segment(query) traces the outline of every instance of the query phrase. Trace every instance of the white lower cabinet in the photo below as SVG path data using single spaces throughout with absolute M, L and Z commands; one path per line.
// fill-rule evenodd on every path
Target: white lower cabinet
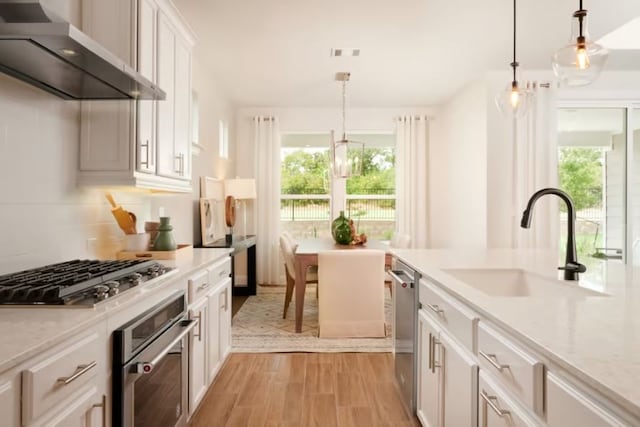
M 232 318 L 231 295 L 231 279 L 227 279 L 221 289 L 218 295 L 219 307 L 219 340 L 220 362 L 222 363 L 230 353 L 232 344 L 231 339 L 231 322 Z
M 202 298 L 190 308 L 190 318 L 197 320 L 198 324 L 190 333 L 189 366 L 189 411 L 193 412 L 204 396 L 208 388 L 209 382 L 207 367 L 207 331 L 208 327 L 207 310 L 207 298 Z
M 479 427 L 537 427 L 541 425 L 527 415 L 525 411 L 521 410 L 505 391 L 484 372 L 480 370 L 478 395 L 479 401 L 479 416 L 480 420 Z M 577 426 L 580 424 L 565 424 L 564 427 L 569 427 L 573 425 Z
M 106 397 L 97 390 L 98 389 L 94 387 L 80 393 L 52 419 L 42 423 L 35 423 L 34 426 L 61 427 L 106 427 Z
M 552 373 L 548 373 L 546 379 L 547 403 L 547 425 L 550 427 L 564 427 L 572 425 L 583 427 L 619 427 L 631 425 L 617 419 L 604 408 L 580 391 L 568 383 Z
M 8 427 L 18 427 L 20 424 L 20 381 L 18 373 L 10 373 L 0 377 L 0 412 L 2 419 L 2 423 Z
M 418 393 L 418 416 L 424 426 L 433 427 L 461 427 L 477 425 L 477 378 L 478 366 L 473 356 L 460 345 L 444 330 L 439 327 L 422 309 L 419 314 L 419 330 L 420 342 L 419 346 Z
M 196 319 L 199 323 L 190 335 L 189 390 L 189 415 L 193 415 L 205 394 L 209 386 L 215 378 L 231 349 L 231 297 L 230 260 L 229 257 L 193 274 L 189 280 L 190 318 Z

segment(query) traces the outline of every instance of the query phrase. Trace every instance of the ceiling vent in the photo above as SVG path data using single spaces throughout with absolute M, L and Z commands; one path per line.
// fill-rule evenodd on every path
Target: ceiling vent
M 332 49 L 331 50 L 331 57 L 344 57 L 349 56 L 356 57 L 360 56 L 360 49 L 348 48 L 334 48 Z

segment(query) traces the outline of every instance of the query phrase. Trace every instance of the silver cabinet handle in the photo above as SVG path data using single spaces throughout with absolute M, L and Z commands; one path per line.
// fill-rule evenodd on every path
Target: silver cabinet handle
M 488 406 L 501 418 L 505 416 L 510 415 L 510 411 L 502 409 L 500 409 L 494 401 L 498 401 L 496 396 L 490 396 L 483 390 L 480 394 L 481 397 Z
M 504 365 L 500 364 L 497 362 L 497 358 L 495 354 L 488 354 L 482 351 L 479 351 L 479 355 L 483 357 L 485 359 L 494 367 L 498 370 L 501 371 L 509 368 L 509 365 Z
M 56 380 L 57 383 L 61 383 L 63 385 L 67 385 L 71 383 L 81 376 L 89 371 L 97 365 L 97 361 L 93 361 L 88 364 L 78 365 L 75 371 L 71 376 L 67 377 L 61 377 Z
M 151 373 L 156 365 L 170 352 L 173 347 L 185 337 L 196 325 L 196 321 L 192 320 L 189 320 L 184 322 L 186 325 L 179 335 L 170 342 L 166 347 L 162 349 L 156 357 L 149 362 L 139 362 L 133 365 L 133 372 L 141 374 L 147 374 Z
M 439 315 L 445 312 L 444 311 L 444 310 L 437 305 L 435 304 L 427 304 L 427 307 L 434 312 Z
M 224 291 L 224 310 L 227 311 L 228 309 L 228 288 L 225 288 Z
M 185 154 L 181 153 L 176 156 L 175 157 L 175 158 L 178 162 L 178 167 L 176 171 L 175 169 L 175 172 L 182 176 L 184 173 L 184 155 Z
M 146 166 L 144 167 L 149 167 L 150 165 L 150 160 L 149 162 L 150 156 L 150 147 L 149 140 L 147 139 L 144 144 L 140 144 L 141 149 L 143 149 L 144 147 L 146 154 L 146 159 L 143 163 L 143 161 L 140 162 L 140 164 Z
M 194 316 L 195 319 L 197 319 L 198 329 L 197 336 L 195 333 L 194 335 L 194 339 L 196 336 L 201 343 L 202 339 L 202 312 L 200 311 L 199 310 L 198 315 Z
M 230 275 L 230 272 L 226 271 L 227 270 L 223 270 L 219 272 L 219 277 L 225 277 Z
M 435 355 L 436 345 L 440 345 L 440 341 L 436 337 L 436 336 L 429 333 L 429 362 L 428 367 L 432 373 L 435 373 L 435 369 L 441 367 L 441 364 L 437 363 L 435 359 Z
M 102 427 L 107 427 L 106 416 L 106 395 L 104 395 L 103 394 L 101 403 L 92 405 L 91 409 L 100 408 L 102 408 Z
M 202 290 L 207 289 L 210 285 L 209 283 L 205 283 L 201 285 L 198 288 L 198 290 Z

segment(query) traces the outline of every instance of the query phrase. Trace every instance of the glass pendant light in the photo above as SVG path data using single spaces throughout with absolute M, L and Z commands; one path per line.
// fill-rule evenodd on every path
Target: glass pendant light
M 513 0 L 513 60 L 510 64 L 513 74 L 513 78 L 510 84 L 494 98 L 498 108 L 505 116 L 519 118 L 523 117 L 528 111 L 534 96 L 533 92 L 526 87 L 522 87 L 517 80 L 517 68 L 519 65 L 516 58 L 516 0 Z
M 602 70 L 608 58 L 608 50 L 591 40 L 588 34 L 587 27 L 587 10 L 583 10 L 582 0 L 580 0 L 579 5 L 580 9 L 573 13 L 572 22 L 572 32 L 569 44 L 555 52 L 552 64 L 555 75 L 559 78 L 562 84 L 568 86 L 584 86 L 593 82 L 598 76 Z
M 361 175 L 362 171 L 362 164 L 364 157 L 364 143 L 347 139 L 346 130 L 346 83 L 350 77 L 350 72 L 344 72 L 336 74 L 336 80 L 342 81 L 342 139 L 332 142 L 330 153 L 330 165 L 334 177 L 345 178 Z

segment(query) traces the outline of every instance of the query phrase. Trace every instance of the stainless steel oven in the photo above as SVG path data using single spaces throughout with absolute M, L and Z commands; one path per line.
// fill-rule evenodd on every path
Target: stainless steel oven
M 172 427 L 185 425 L 187 416 L 188 372 L 188 334 L 198 322 L 194 320 L 187 320 L 185 297 L 184 292 L 172 296 L 113 332 L 113 389 L 112 418 L 114 427 Z
M 389 272 L 393 280 L 393 347 L 395 375 L 406 407 L 410 414 L 414 414 L 416 407 L 416 388 L 415 379 L 417 375 L 416 346 L 417 346 L 415 334 L 418 314 L 418 302 L 417 291 L 420 274 L 407 265 L 394 258 L 393 269 Z

